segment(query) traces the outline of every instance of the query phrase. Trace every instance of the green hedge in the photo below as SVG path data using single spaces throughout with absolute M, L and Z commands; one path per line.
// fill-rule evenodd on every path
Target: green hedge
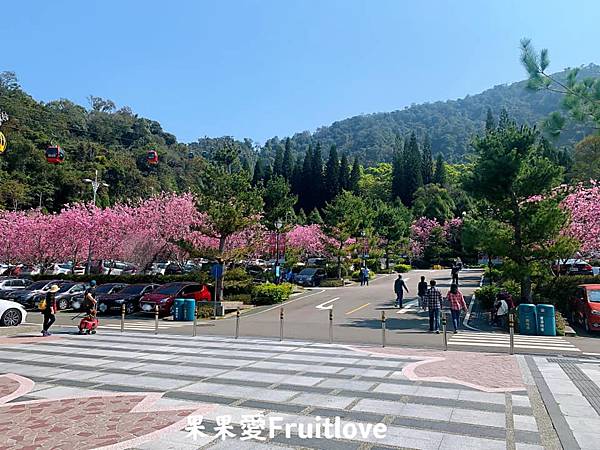
M 294 287 L 291 283 L 283 283 L 278 285 L 271 283 L 266 283 L 260 285 L 254 286 L 253 293 L 253 302 L 257 305 L 267 305 L 281 303 L 287 300 L 293 291 Z
M 210 318 L 214 316 L 214 307 L 210 305 L 203 305 L 198 307 L 197 312 L 197 317 L 203 319 Z
M 224 297 L 224 301 L 234 301 L 241 302 L 245 304 L 252 304 L 252 295 L 248 293 L 246 294 L 239 294 L 225 295 Z
M 499 286 L 493 285 L 487 285 L 489 286 L 484 286 L 476 290 L 475 293 L 476 297 L 480 303 L 482 310 L 491 310 L 495 301 L 496 295 L 500 290 Z
M 407 264 L 398 264 L 394 266 L 394 270 L 398 273 L 404 273 L 408 272 L 413 269 L 412 268 L 411 265 Z
M 581 284 L 600 284 L 600 276 L 562 276 L 551 279 L 537 285 L 534 290 L 534 303 L 545 303 L 554 305 L 556 309 L 563 313 L 568 313 L 568 300 L 576 295 L 577 286 Z
M 320 286 L 321 287 L 343 287 L 345 282 L 341 279 L 334 278 L 332 279 L 326 279 L 321 281 Z

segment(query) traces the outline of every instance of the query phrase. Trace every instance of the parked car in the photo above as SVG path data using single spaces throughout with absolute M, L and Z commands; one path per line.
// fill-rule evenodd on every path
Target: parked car
M 15 290 L 9 293 L 4 296 L 5 299 L 17 302 L 27 309 L 36 308 L 42 297 L 45 296 L 50 287 L 54 284 L 61 286 L 62 280 L 40 280 L 31 284 L 23 289 Z
M 90 272 L 93 274 L 116 275 L 129 275 L 133 274 L 137 272 L 137 268 L 132 264 L 126 262 L 110 260 L 100 260 L 95 262 L 91 265 Z
M 576 296 L 570 300 L 570 319 L 573 324 L 582 324 L 587 332 L 594 331 L 600 331 L 600 284 L 585 284 L 578 286 Z
M 23 307 L 19 303 L 7 300 L 0 300 L 0 326 L 17 326 L 25 321 L 27 313 Z
M 59 310 L 63 310 L 68 309 L 72 307 L 72 302 L 75 297 L 82 296 L 86 289 L 87 285 L 83 283 L 73 282 L 65 282 L 60 285 L 60 289 L 56 294 L 56 303 Z
M 554 273 L 561 275 L 593 275 L 593 268 L 587 261 L 580 259 L 568 259 L 564 261 L 557 261 L 553 264 L 552 269 Z
M 316 286 L 320 285 L 321 281 L 325 279 L 327 275 L 325 270 L 320 268 L 306 268 L 301 271 L 294 277 L 294 281 L 298 284 L 304 286 Z
M 197 301 L 206 300 L 211 301 L 211 295 L 207 286 L 199 283 L 187 282 L 174 282 L 165 284 L 153 291 L 144 295 L 140 301 L 140 308 L 142 312 L 150 313 L 154 313 L 157 304 L 159 308 L 159 314 L 163 316 L 171 314 L 171 309 L 175 298 L 193 298 Z
M 73 267 L 73 263 L 69 262 L 64 263 L 57 263 L 53 264 L 50 268 L 46 269 L 45 274 L 50 275 L 66 275 L 70 274 L 79 275 L 83 275 L 85 271 L 85 267 L 77 265 L 78 266 Z
M 96 287 L 95 292 L 95 298 L 98 302 L 106 295 L 118 292 L 128 285 L 127 283 L 106 283 Z M 79 310 L 83 307 L 84 292 L 73 297 L 71 304 L 74 310 Z
M 2 277 L 0 280 L 0 298 L 4 298 L 7 294 L 15 290 L 23 289 L 31 284 L 32 280 L 21 278 Z
M 151 292 L 159 287 L 161 285 L 153 284 L 141 284 L 133 284 L 125 287 L 117 292 L 104 295 L 98 301 L 98 312 L 103 314 L 115 310 L 120 311 L 122 306 L 124 304 L 127 315 L 139 310 L 140 299 L 146 294 Z
M 327 260 L 326 258 L 318 257 L 312 257 L 307 259 L 307 264 L 311 266 L 320 266 L 325 267 L 327 264 Z

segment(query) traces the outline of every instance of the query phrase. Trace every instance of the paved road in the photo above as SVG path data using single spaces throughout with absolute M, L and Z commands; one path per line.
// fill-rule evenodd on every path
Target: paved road
M 0 422 L 5 427 L 0 435 L 0 447 L 13 448 L 117 448 L 146 450 L 179 449 L 291 450 L 297 448 L 363 450 L 409 448 L 432 450 L 484 449 L 491 450 L 556 448 L 558 439 L 535 384 L 528 383 L 524 357 L 493 354 L 345 346 L 296 341 L 276 342 L 260 339 L 214 337 L 162 336 L 108 331 L 94 336 L 78 336 L 58 333 L 51 338 L 0 338 Z M 262 442 L 241 440 L 244 424 L 257 415 L 269 423 L 271 418 L 281 418 L 280 425 L 296 423 L 308 424 L 340 417 L 342 424 L 387 424 L 384 437 L 355 435 L 346 439 L 317 437 L 302 440 L 299 429 L 291 429 L 290 435 L 258 429 Z M 195 442 L 184 429 L 189 416 L 201 416 L 204 436 Z M 225 419 L 230 421 L 232 434 L 223 441 L 215 433 L 216 424 Z M 568 381 L 553 384 L 552 388 L 574 389 Z M 594 414 L 590 407 L 579 412 Z M 571 438 L 568 426 L 564 436 Z
M 399 310 L 394 307 L 393 283 L 397 275 L 380 276 L 365 287 L 355 285 L 342 288 L 317 288 L 297 295 L 283 305 L 284 317 L 284 339 L 307 339 L 320 342 L 329 342 L 329 313 L 333 311 L 333 342 L 382 345 L 381 315 L 384 311 L 386 316 L 386 345 L 391 346 L 405 346 L 440 349 L 444 347 L 443 335 L 429 334 L 428 314 L 417 307 L 416 288 L 421 276 L 438 281 L 438 285 L 444 294 L 448 289 L 450 280 L 448 271 L 412 271 L 404 275 L 410 292 L 405 296 L 405 307 Z M 586 352 L 599 351 L 597 339 L 533 337 L 517 336 L 515 342 L 516 352 L 531 353 L 576 354 L 580 352 L 580 346 Z M 279 339 L 281 305 L 253 309 L 243 314 L 240 320 L 240 336 L 263 337 Z M 451 349 L 463 350 L 508 352 L 508 336 L 501 333 L 473 333 L 467 329 L 456 335 L 448 334 L 448 344 Z M 235 332 L 235 317 L 217 320 L 200 321 L 197 330 L 197 334 L 208 335 L 233 336 Z M 126 317 L 126 330 L 152 333 L 154 329 L 154 319 L 141 313 Z M 191 323 L 160 320 L 159 325 L 159 334 L 192 335 Z M 465 295 L 470 295 L 478 285 L 482 271 L 462 271 L 461 288 Z M 120 330 L 119 317 L 101 317 L 101 329 Z M 60 313 L 56 324 L 74 327 L 77 321 L 71 321 L 72 313 Z M 29 321 L 41 322 L 41 316 L 34 313 L 27 317 Z

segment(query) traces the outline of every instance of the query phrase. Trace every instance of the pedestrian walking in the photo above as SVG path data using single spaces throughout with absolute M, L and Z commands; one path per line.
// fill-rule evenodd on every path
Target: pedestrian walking
M 84 309 L 87 315 L 95 317 L 96 315 L 96 306 L 97 302 L 95 297 L 96 295 L 96 281 L 92 279 L 89 286 L 86 290 L 84 294 L 84 302 L 83 300 Z
M 502 328 L 507 328 L 507 319 L 509 308 L 507 302 L 502 298 L 497 298 L 494 306 L 496 311 L 494 317 L 493 321 L 493 325 L 498 326 Z
M 430 280 L 430 287 L 427 291 L 425 295 L 425 299 L 429 313 L 429 331 L 431 332 L 435 331 L 438 335 L 439 333 L 440 313 L 442 301 L 442 296 L 440 292 L 436 287 L 436 280 Z
M 366 286 L 369 286 L 370 271 L 368 267 L 365 264 L 364 270 L 365 278 L 365 282 Z
M 43 328 L 41 332 L 43 336 L 51 336 L 49 330 L 52 325 L 56 320 L 55 316 L 57 309 L 55 294 L 59 291 L 59 287 L 56 285 L 52 285 L 48 291 L 45 297 L 42 301 L 40 307 L 41 311 L 43 315 Z
M 459 290 L 457 284 L 451 284 L 450 289 L 446 296 L 450 305 L 451 315 L 455 335 L 458 331 L 461 311 L 463 310 L 467 311 L 467 307 L 464 298 L 462 294 Z
M 394 283 L 394 291 L 396 295 L 396 300 L 395 304 L 396 308 L 403 308 L 403 301 L 404 289 L 408 293 L 409 291 L 407 287 L 405 282 L 402 277 L 402 274 L 399 273 L 397 278 Z
M 418 290 L 419 306 L 423 311 L 426 310 L 425 297 L 428 287 L 425 276 L 421 276 L 421 280 L 418 284 Z

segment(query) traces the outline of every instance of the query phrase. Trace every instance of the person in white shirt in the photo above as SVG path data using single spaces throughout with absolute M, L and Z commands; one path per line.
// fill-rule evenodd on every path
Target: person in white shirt
M 495 304 L 496 309 L 496 313 L 495 317 L 494 324 L 503 328 L 504 328 L 507 322 L 506 320 L 509 310 L 507 302 L 503 299 L 498 299 Z

